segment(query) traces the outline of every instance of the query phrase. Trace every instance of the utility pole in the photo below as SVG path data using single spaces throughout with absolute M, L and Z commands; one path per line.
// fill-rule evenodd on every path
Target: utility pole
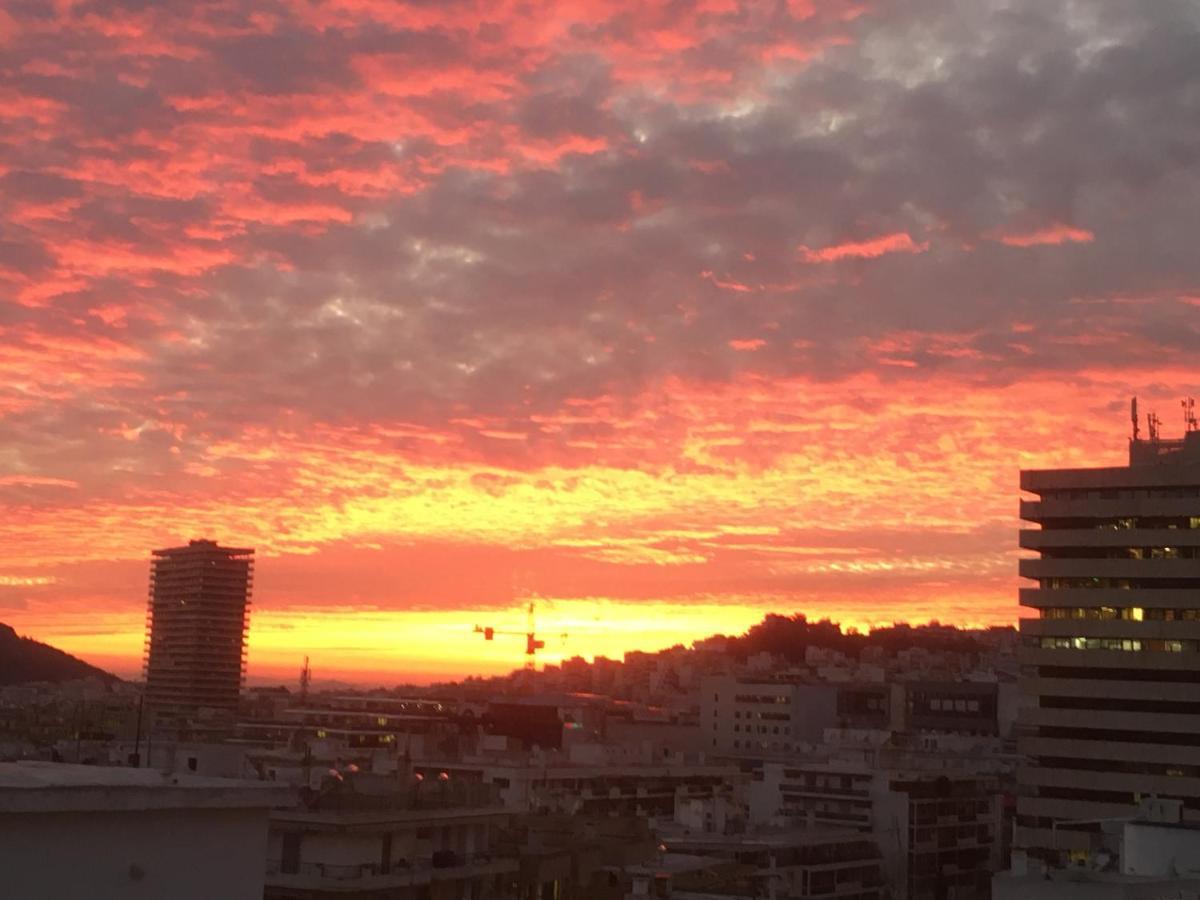
M 140 695 L 137 713 L 135 736 L 135 749 L 133 755 L 133 766 L 141 769 L 140 745 L 144 699 L 144 692 Z

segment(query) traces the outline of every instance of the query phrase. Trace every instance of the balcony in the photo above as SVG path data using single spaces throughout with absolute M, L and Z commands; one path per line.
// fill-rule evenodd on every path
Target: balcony
M 1039 559 L 1023 559 L 1018 561 L 1019 574 L 1026 578 L 1096 578 L 1149 580 L 1176 579 L 1200 579 L 1200 559 L 1056 559 L 1044 558 Z
M 477 854 L 469 856 L 456 856 L 450 864 L 435 865 L 432 859 L 395 862 L 386 873 L 379 864 L 366 863 L 355 865 L 300 862 L 292 872 L 283 871 L 282 861 L 277 859 L 268 860 L 266 870 L 266 884 L 270 887 L 303 890 L 350 890 L 361 892 L 424 885 L 434 882 L 468 880 L 516 872 L 519 867 L 517 859 L 503 858 L 490 854 Z
M 1132 547 L 1200 547 L 1200 529 L 1164 529 L 1142 528 L 1126 529 L 1072 528 L 1068 529 L 1024 529 L 1019 532 L 1019 547 L 1026 549 L 1038 550 L 1057 548 L 1111 548 L 1116 549 Z

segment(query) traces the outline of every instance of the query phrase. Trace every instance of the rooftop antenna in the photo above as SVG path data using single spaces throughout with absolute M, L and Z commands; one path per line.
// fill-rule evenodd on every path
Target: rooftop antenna
M 1147 423 L 1149 436 L 1149 440 L 1156 443 L 1159 439 L 1161 420 L 1155 411 L 1147 414 Z
M 1195 409 L 1195 399 L 1189 396 L 1180 402 L 1184 410 L 1185 428 L 1185 432 L 1190 433 L 1198 430 L 1198 424 Z
M 311 683 L 311 670 L 309 662 L 309 658 L 306 654 L 304 658 L 304 662 L 299 679 L 299 697 L 302 703 L 307 700 L 309 688 Z
M 1139 439 L 1139 432 L 1138 409 L 1137 398 L 1135 395 L 1131 400 L 1132 441 L 1137 442 Z

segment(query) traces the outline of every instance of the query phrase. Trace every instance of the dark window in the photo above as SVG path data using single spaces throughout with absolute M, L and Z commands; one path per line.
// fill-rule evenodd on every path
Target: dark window
M 301 836 L 300 832 L 285 832 L 282 836 L 281 872 L 285 874 L 296 874 L 299 870 L 300 846 Z

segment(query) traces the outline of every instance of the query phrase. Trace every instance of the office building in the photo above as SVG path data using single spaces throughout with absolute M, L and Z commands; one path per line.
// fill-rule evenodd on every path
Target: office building
M 145 674 L 147 703 L 160 723 L 203 716 L 211 712 L 231 716 L 236 711 L 244 673 L 244 653 L 253 566 L 253 550 L 222 547 L 210 540 L 192 540 L 187 546 L 154 551 L 150 585 Z
M 1159 440 L 1156 427 L 1150 440 L 1132 439 L 1128 467 L 1027 471 L 1021 473 L 1021 489 L 1037 497 L 1021 501 L 1021 518 L 1041 527 L 1021 531 L 1020 546 L 1039 555 L 1019 561 L 1020 574 L 1033 584 L 1020 590 L 1020 603 L 1037 614 L 1022 620 L 1019 656 L 1026 703 L 1020 712 L 1018 746 L 1029 762 L 1018 774 L 1016 846 L 1023 856 L 1056 865 L 1087 862 L 1120 851 L 1121 822 L 1137 815 L 1140 801 L 1160 797 L 1161 807 L 1179 825 L 1200 822 L 1200 432 L 1189 430 L 1181 440 Z

